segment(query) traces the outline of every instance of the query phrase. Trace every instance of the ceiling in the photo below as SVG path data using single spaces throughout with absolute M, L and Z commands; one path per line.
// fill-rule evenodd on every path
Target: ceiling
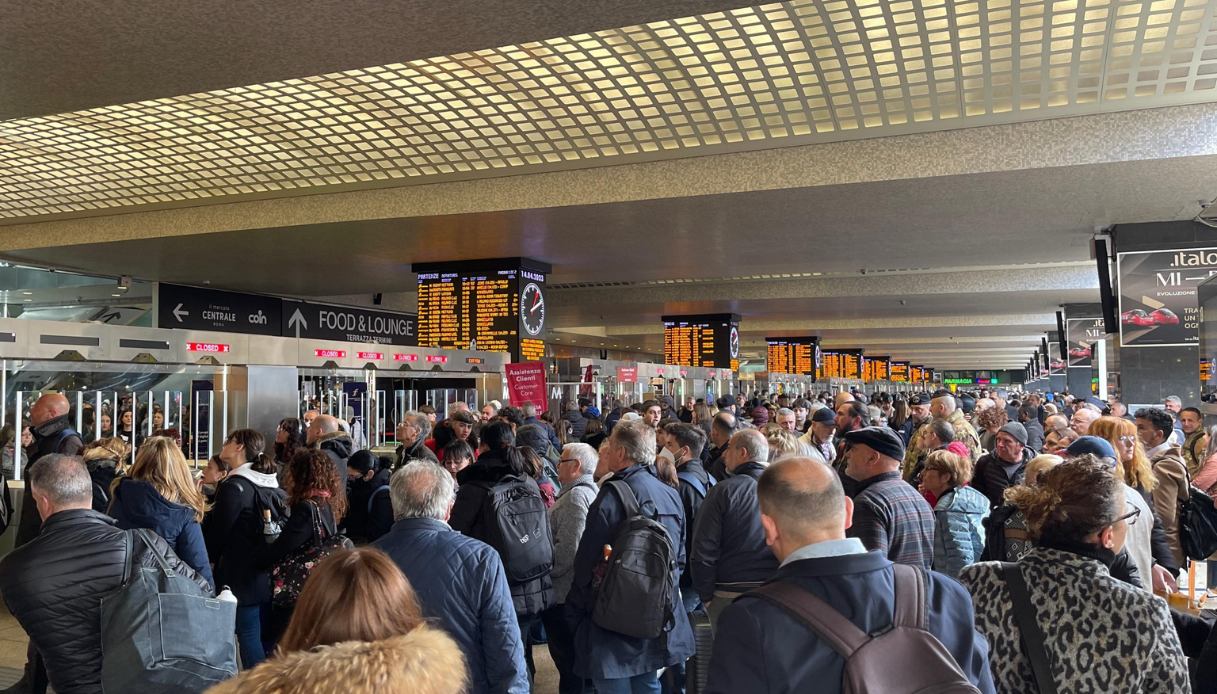
M 156 3 L 117 0 L 86 14 L 65 1 L 0 6 L 0 223 L 43 231 L 45 246 L 4 251 L 9 260 L 117 275 L 279 294 L 368 300 L 379 292 L 393 308 L 413 308 L 412 263 L 523 255 L 551 262 L 549 336 L 555 343 L 660 351 L 659 315 L 694 312 L 739 312 L 745 353 L 756 359 L 767 335 L 819 334 L 828 347 L 857 347 L 942 368 L 1019 368 L 1028 361 L 1061 303 L 1099 300 L 1089 243 L 1096 230 L 1117 223 L 1187 219 L 1217 194 L 1217 147 L 1204 144 L 1213 111 L 1203 109 L 1183 151 L 1153 146 L 1108 122 L 1085 134 L 1119 144 L 1084 157 L 1040 130 L 1003 125 L 1071 118 L 1083 129 L 1102 114 L 1217 102 L 1217 5 L 1209 0 L 791 0 L 766 4 L 722 0 L 601 3 L 471 0 Z M 641 190 L 623 201 L 502 207 L 490 187 L 498 182 L 593 171 L 607 181 L 630 180 L 640 162 L 757 154 L 741 170 L 790 167 L 779 152 L 934 131 L 943 135 L 938 159 L 911 176 L 878 156 L 846 183 L 740 187 L 706 196 Z M 461 213 L 288 224 L 254 205 L 275 197 L 306 210 L 358 206 L 369 188 L 429 191 L 455 180 L 469 183 Z M 115 227 L 167 208 L 216 210 L 217 226 L 153 238 L 111 241 Z M 56 237 L 53 225 L 78 218 L 108 232 Z M 929 175 L 951 156 L 985 161 L 958 175 Z M 1076 165 L 1032 164 L 1031 151 L 1078 157 Z M 979 125 L 997 139 L 980 144 L 962 134 Z M 899 147 L 839 149 L 896 156 Z M 555 185 L 588 185 L 554 177 Z

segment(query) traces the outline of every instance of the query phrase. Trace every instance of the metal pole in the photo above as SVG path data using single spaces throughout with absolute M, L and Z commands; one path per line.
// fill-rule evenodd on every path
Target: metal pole
M 215 415 L 215 390 L 207 391 L 209 400 L 208 417 L 208 421 L 207 458 L 209 461 L 213 455 L 214 423 Z
M 94 439 L 98 439 L 102 437 L 102 427 L 101 425 L 103 398 L 101 391 L 96 391 L 94 398 L 94 430 L 95 434 Z
M 14 407 L 15 419 L 15 427 L 16 439 L 14 445 L 13 466 L 14 464 L 14 480 L 19 481 L 23 480 L 23 472 L 22 457 L 24 453 L 21 442 L 22 434 L 24 430 L 22 413 L 23 399 L 23 392 L 17 391 Z
M 76 428 L 77 433 L 81 433 L 83 429 L 83 391 L 76 391 Z

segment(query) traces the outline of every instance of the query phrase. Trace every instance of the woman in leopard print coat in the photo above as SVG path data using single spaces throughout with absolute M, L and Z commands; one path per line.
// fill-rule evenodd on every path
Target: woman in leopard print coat
M 1125 541 L 1128 523 L 1153 521 L 1149 518 L 1137 518 L 1125 504 L 1123 485 L 1106 463 L 1085 455 L 1045 472 L 1038 487 L 1017 487 L 1006 497 L 1023 511 L 1037 546 L 1017 563 L 1027 587 L 1044 638 L 1051 671 L 1058 692 L 1182 693 L 1190 691 L 1187 664 L 1165 600 L 1109 576 L 1108 568 Z M 1025 656 L 1009 590 L 1003 578 L 1001 563 L 985 562 L 964 568 L 959 578 L 974 597 L 977 628 L 991 643 L 990 662 L 998 692 L 1019 693 L 1038 691 L 1029 659 Z

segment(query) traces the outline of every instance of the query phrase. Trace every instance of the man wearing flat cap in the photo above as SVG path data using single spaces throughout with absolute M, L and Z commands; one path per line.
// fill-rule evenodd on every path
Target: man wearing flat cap
M 930 569 L 933 557 L 934 519 L 933 511 L 926 499 L 901 478 L 901 463 L 905 452 L 903 443 L 897 433 L 887 427 L 867 427 L 844 434 L 846 450 L 845 485 L 854 500 L 853 524 L 848 531 L 848 536 L 859 538 L 867 549 L 883 551 L 891 561 Z

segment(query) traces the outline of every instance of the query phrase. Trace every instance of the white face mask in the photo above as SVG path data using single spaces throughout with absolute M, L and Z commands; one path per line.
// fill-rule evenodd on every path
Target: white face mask
M 676 463 L 674 454 L 668 449 L 665 447 L 659 450 L 657 454 L 657 459 L 662 457 L 674 465 Z

